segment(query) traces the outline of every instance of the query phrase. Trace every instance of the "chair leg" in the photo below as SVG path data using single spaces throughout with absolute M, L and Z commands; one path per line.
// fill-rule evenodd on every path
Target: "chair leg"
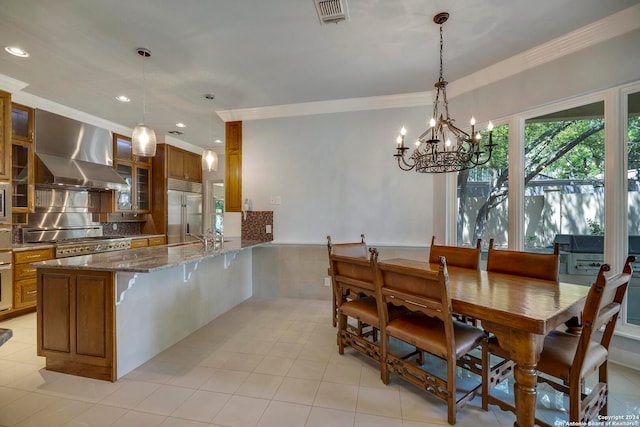
M 389 371 L 387 362 L 388 342 L 388 336 L 385 330 L 380 330 L 380 359 L 381 379 L 384 384 L 389 384 Z
M 338 311 L 338 329 L 337 333 L 338 349 L 340 355 L 344 355 L 344 341 L 342 335 L 342 331 L 346 331 L 347 325 L 347 316 L 346 316 L 342 314 Z
M 337 326 L 337 322 L 338 310 L 335 293 L 336 292 L 332 292 L 332 326 L 335 327 Z
M 579 422 L 581 417 L 581 403 L 582 398 L 581 387 L 582 380 L 578 379 L 575 383 L 569 383 L 569 421 L 575 423 Z
M 608 415 L 608 374 L 607 363 L 606 359 L 599 367 L 599 383 L 603 384 L 607 387 L 604 401 L 604 405 L 602 407 L 599 412 L 600 415 Z
M 447 364 L 447 389 L 448 423 L 453 426 L 456 422 L 456 412 L 457 408 L 456 403 L 456 377 L 455 373 L 457 364 L 456 365 L 455 356 L 452 357 L 454 358 L 448 357 Z
M 482 396 L 481 400 L 482 404 L 482 409 L 488 412 L 488 398 L 490 390 L 489 383 L 490 357 L 487 346 L 486 340 L 484 340 L 481 347 L 482 349 L 482 373 L 481 377 L 482 391 Z

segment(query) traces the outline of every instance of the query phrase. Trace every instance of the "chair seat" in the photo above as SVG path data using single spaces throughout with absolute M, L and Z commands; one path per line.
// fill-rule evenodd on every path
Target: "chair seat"
M 545 338 L 544 345 L 538 365 L 538 370 L 561 379 L 568 382 L 571 367 L 581 336 L 558 331 L 553 331 Z M 583 378 L 596 370 L 607 358 L 608 352 L 599 342 L 591 341 L 588 349 L 580 375 Z
M 379 319 L 375 297 L 365 297 L 354 300 L 347 301 L 340 305 L 339 310 L 341 314 L 358 320 L 364 323 L 379 328 Z
M 342 314 L 349 317 L 354 318 L 366 324 L 379 328 L 379 322 L 376 299 L 373 297 L 364 297 L 355 300 L 344 302 L 339 309 Z M 399 307 L 389 304 L 388 311 L 390 319 L 394 319 L 406 313 L 406 309 L 403 307 Z
M 399 339 L 442 358 L 447 358 L 447 344 L 444 327 L 444 323 L 439 319 L 417 313 L 403 316 L 389 322 L 386 329 L 387 333 Z M 480 344 L 485 335 L 481 329 L 472 326 L 458 321 L 453 321 L 454 336 L 456 356 L 457 359 Z
M 552 331 L 545 339 L 543 348 L 537 368 L 541 372 L 551 375 L 564 381 L 568 381 L 570 369 L 573 363 L 580 337 L 579 335 L 572 334 L 559 331 Z M 583 377 L 594 371 L 606 360 L 608 352 L 604 347 L 597 342 L 592 341 L 589 346 L 589 349 L 586 355 L 581 375 Z M 487 343 L 489 352 L 503 358 L 508 359 L 510 356 L 499 344 L 495 337 L 490 337 Z

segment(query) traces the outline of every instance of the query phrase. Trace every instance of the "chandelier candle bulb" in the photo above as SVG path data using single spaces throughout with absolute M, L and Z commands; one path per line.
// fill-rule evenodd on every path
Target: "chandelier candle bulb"
M 492 135 L 493 125 L 491 121 L 490 120 L 487 127 L 489 134 L 489 139 L 490 151 L 491 149 L 492 139 Z
M 429 121 L 429 127 L 418 138 L 415 149 L 409 157 L 405 158 L 405 151 L 409 148 L 404 146 L 405 128 L 401 130 L 401 138 L 395 155 L 400 169 L 406 171 L 414 170 L 421 173 L 439 173 L 458 172 L 486 164 L 490 160 L 494 146 L 492 139 L 492 124 L 488 137 L 488 143 L 481 144 L 483 139 L 481 133 L 475 130 L 476 119 L 472 116 L 470 122 L 471 132 L 467 133 L 455 125 L 455 120 L 450 117 L 446 89 L 448 82 L 444 79 L 443 68 L 443 24 L 449 19 L 449 13 L 443 12 L 434 16 L 433 21 L 440 26 L 440 70 L 439 77 L 434 86 L 436 90 L 433 106 L 433 113 Z

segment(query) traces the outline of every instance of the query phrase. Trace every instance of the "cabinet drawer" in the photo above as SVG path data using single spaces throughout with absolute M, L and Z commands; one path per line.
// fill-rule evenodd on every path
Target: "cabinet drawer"
M 14 252 L 14 259 L 15 264 L 33 262 L 43 260 L 47 260 L 53 258 L 53 250 L 50 248 L 44 249 L 34 250 Z
M 149 245 L 149 243 L 148 239 L 144 238 L 137 238 L 131 240 L 131 249 L 143 247 L 145 247 Z
M 148 242 L 149 246 L 162 245 L 166 244 L 165 243 L 165 237 L 163 236 L 159 237 L 153 237 L 148 239 Z
M 14 268 L 14 279 L 17 280 L 32 278 L 36 278 L 36 268 L 29 265 L 29 263 L 23 263 L 19 264 L 16 264 Z
M 21 280 L 14 282 L 14 309 L 22 308 L 26 307 L 35 306 L 37 301 L 37 282 L 36 278 L 31 279 Z

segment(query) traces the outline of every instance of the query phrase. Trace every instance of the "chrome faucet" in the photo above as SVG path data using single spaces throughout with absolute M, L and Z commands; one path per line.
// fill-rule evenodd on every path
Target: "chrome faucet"
M 221 248 L 223 246 L 224 240 L 223 232 L 215 230 L 214 237 L 213 236 L 214 243 L 219 243 Z
M 201 243 L 202 243 L 205 250 L 209 250 L 209 245 L 215 243 L 215 236 L 213 236 L 211 230 L 207 230 L 204 234 L 200 235 L 190 234 L 192 233 L 187 233 L 187 235 L 193 237 Z

